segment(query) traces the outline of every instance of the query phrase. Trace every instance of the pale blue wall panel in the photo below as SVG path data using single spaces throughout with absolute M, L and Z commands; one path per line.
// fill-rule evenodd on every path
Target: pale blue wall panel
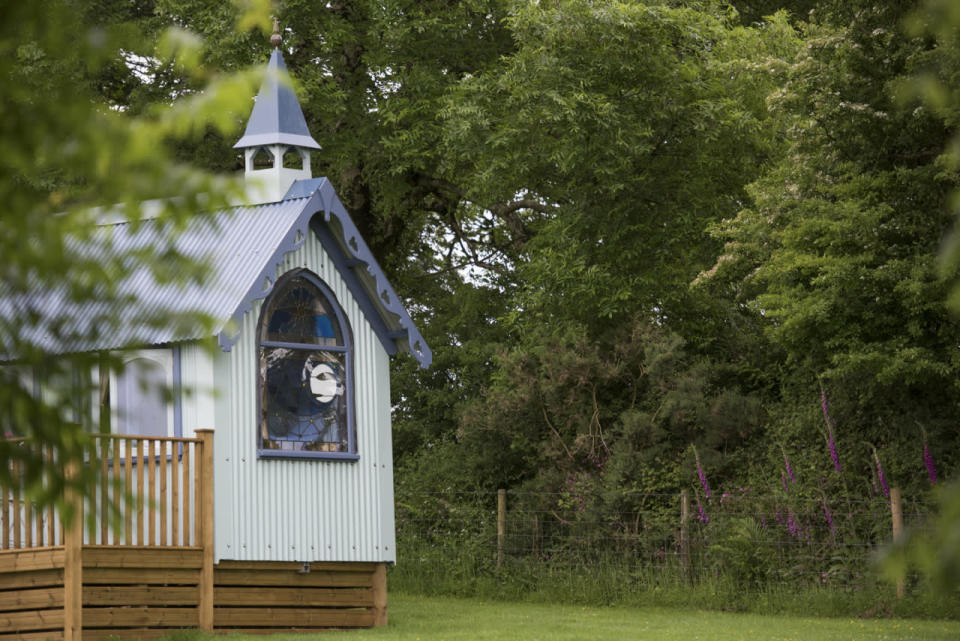
M 243 319 L 240 338 L 231 351 L 219 354 L 214 368 L 222 394 L 218 404 L 226 411 L 218 411 L 215 441 L 215 527 L 216 559 L 306 561 L 395 561 L 388 355 L 314 235 L 310 233 L 304 245 L 287 257 L 277 276 L 296 267 L 310 268 L 332 289 L 351 326 L 354 349 L 354 399 L 358 461 L 257 459 L 257 357 L 255 336 L 262 300 Z

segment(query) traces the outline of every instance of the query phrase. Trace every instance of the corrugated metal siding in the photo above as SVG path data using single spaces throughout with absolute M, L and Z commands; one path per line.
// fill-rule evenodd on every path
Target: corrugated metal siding
M 181 395 L 182 436 L 193 437 L 196 429 L 216 429 L 216 410 L 217 392 L 214 387 L 216 378 L 213 371 L 214 355 L 199 343 L 189 342 L 180 345 L 181 373 L 181 386 L 190 393 Z
M 388 355 L 312 232 L 300 248 L 286 257 L 276 276 L 296 267 L 310 268 L 331 288 L 343 308 L 352 328 L 354 347 L 355 412 L 359 461 L 257 459 L 257 362 L 255 330 L 262 302 L 258 300 L 243 318 L 241 336 L 231 352 L 218 354 L 217 373 L 228 378 L 223 384 L 225 411 L 218 411 L 215 439 L 215 526 L 216 559 L 298 561 L 395 561 Z

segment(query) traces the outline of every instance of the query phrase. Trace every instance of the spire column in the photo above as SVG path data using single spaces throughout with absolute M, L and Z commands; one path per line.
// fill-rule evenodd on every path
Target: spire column
M 273 48 L 263 83 L 258 94 L 243 136 L 233 147 L 244 150 L 245 177 L 248 185 L 248 198 L 251 203 L 275 202 L 281 200 L 295 180 L 311 179 L 310 150 L 321 149 L 310 133 L 297 98 L 292 88 L 280 48 L 282 42 L 278 21 L 274 17 L 274 32 L 270 39 Z M 290 151 L 296 152 L 300 156 L 299 168 L 284 167 L 284 155 Z M 272 158 L 271 166 L 257 169 L 255 161 L 258 153 L 269 153 Z

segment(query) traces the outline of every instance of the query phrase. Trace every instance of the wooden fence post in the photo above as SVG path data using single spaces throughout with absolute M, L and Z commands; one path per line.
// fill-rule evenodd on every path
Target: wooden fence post
M 689 517 L 689 492 L 685 489 L 681 491 L 681 507 L 680 530 L 680 558 L 683 575 L 688 578 L 690 577 L 690 560 L 689 537 L 688 525 Z
M 904 530 L 903 523 L 902 498 L 900 488 L 890 488 L 890 505 L 892 521 L 892 532 L 894 544 L 903 541 Z M 904 597 L 906 588 L 905 579 L 902 577 L 897 579 L 896 586 L 897 599 L 901 599 Z
M 506 524 L 506 489 L 498 489 L 497 514 L 497 571 L 501 570 L 504 558 L 504 548 Z
M 81 641 L 82 637 L 82 554 L 84 519 L 82 496 L 70 485 L 77 477 L 77 462 L 71 461 L 66 465 L 65 474 L 68 483 L 66 501 L 73 509 L 73 517 L 64 531 L 64 641 Z
M 214 575 L 213 562 L 214 550 L 213 495 L 213 429 L 198 429 L 195 434 L 202 440 L 200 455 L 194 464 L 199 466 L 200 480 L 197 521 L 199 525 L 199 544 L 202 548 L 202 560 L 199 589 L 198 614 L 200 631 L 212 632 L 214 624 Z
M 539 559 L 540 553 L 540 521 L 538 515 L 534 514 L 532 521 L 533 527 L 533 532 L 532 551 L 535 559 Z

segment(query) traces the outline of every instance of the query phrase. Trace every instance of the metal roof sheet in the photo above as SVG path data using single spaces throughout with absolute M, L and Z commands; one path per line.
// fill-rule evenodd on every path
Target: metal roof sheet
M 126 254 L 143 250 L 161 258 L 173 249 L 210 267 L 202 284 L 161 283 L 146 266 L 135 266 L 117 286 L 118 296 L 109 302 L 95 300 L 71 301 L 65 287 L 0 296 L 0 335 L 14 325 L 21 338 L 53 354 L 169 343 L 217 335 L 222 348 L 229 349 L 236 340 L 242 318 L 254 301 L 269 294 L 279 265 L 286 254 L 299 248 L 308 232 L 318 234 L 389 353 L 395 353 L 398 348 L 410 351 L 425 368 L 432 361 L 432 354 L 326 178 L 296 182 L 289 197 L 277 203 L 241 207 L 192 217 L 184 230 L 171 239 L 158 220 L 143 221 L 136 229 L 129 222 L 99 226 L 89 238 L 68 240 L 68 249 L 86 257 Z M 170 315 L 202 314 L 215 320 L 212 328 L 189 322 L 170 323 Z

